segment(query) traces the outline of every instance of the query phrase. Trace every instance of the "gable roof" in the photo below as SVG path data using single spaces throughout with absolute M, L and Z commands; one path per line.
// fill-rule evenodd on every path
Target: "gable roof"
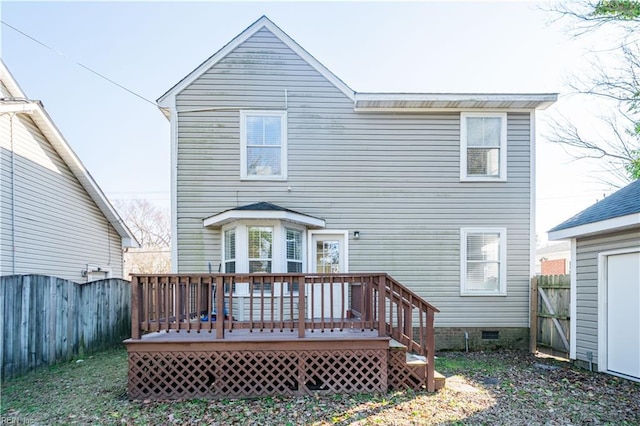
M 353 100 L 356 93 L 289 36 L 264 15 L 246 29 L 205 61 L 170 89 L 157 100 L 160 107 L 169 107 L 173 105 L 172 98 L 190 84 L 198 78 L 237 47 L 259 31 L 264 28 L 268 30 L 272 33 L 310 65 L 315 69 L 348 97 Z
M 246 29 L 200 65 L 170 89 L 157 100 L 158 105 L 167 118 L 170 118 L 169 108 L 174 107 L 176 95 L 197 79 L 228 54 L 260 30 L 266 28 L 302 58 L 349 98 L 354 101 L 354 111 L 388 111 L 401 110 L 405 111 L 430 109 L 453 110 L 480 108 L 545 109 L 557 100 L 557 93 L 535 94 L 512 94 L 444 93 L 356 93 L 339 78 L 323 65 L 269 19 L 264 15 Z
M 550 239 L 556 239 L 569 238 L 622 229 L 633 226 L 640 225 L 640 179 L 633 182 L 577 214 L 548 231 Z
M 139 243 L 123 221 L 115 209 L 55 125 L 40 101 L 29 100 L 7 68 L 0 58 L 0 80 L 9 91 L 11 98 L 0 98 L 0 112 L 28 112 L 36 125 L 65 163 L 99 209 L 118 233 L 122 240 L 122 247 L 139 247 Z
M 254 219 L 269 219 L 282 220 L 297 223 L 314 228 L 325 228 L 325 220 L 291 210 L 268 202 L 259 202 L 230 209 L 207 218 L 203 219 L 203 226 L 207 227 L 211 226 L 218 227 L 231 222 L 239 220 Z

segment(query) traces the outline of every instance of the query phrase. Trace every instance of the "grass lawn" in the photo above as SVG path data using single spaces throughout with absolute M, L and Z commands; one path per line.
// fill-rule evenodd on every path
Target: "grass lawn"
M 16 424 L 50 424 L 231 425 L 299 425 L 355 424 L 360 425 L 503 424 L 508 425 L 555 424 L 598 424 L 633 425 L 640 424 L 640 384 L 606 375 L 575 369 L 567 363 L 538 358 L 525 352 L 511 351 L 467 353 L 454 352 L 439 354 L 435 368 L 448 377 L 448 387 L 434 394 L 418 392 L 396 392 L 383 395 L 332 395 L 297 397 L 271 397 L 245 400 L 129 401 L 126 394 L 127 357 L 124 348 L 92 355 L 12 379 L 2 384 L 1 419 L 6 424 L 8 419 Z

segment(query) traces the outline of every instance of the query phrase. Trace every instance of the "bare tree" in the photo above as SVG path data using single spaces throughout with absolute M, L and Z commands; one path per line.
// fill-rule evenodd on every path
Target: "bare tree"
M 138 199 L 130 200 L 116 200 L 114 204 L 119 211 L 125 222 L 140 243 L 141 248 L 131 248 L 124 254 L 125 270 L 125 276 L 134 273 L 169 273 L 171 268 L 170 256 L 171 236 L 170 218 L 168 212 L 154 205 L 147 200 Z
M 574 0 L 554 5 L 550 9 L 558 21 L 565 19 L 570 21 L 566 31 L 574 37 L 581 37 L 606 27 L 616 33 L 616 43 L 608 49 L 596 50 L 591 51 L 590 69 L 572 77 L 567 86 L 576 94 L 610 101 L 610 113 L 598 118 L 606 131 L 603 135 L 587 137 L 569 118 L 562 117 L 550 121 L 551 133 L 549 140 L 562 144 L 575 159 L 588 158 L 602 159 L 602 165 L 613 177 L 606 182 L 617 186 L 640 177 L 640 2 L 627 0 L 609 1 Z

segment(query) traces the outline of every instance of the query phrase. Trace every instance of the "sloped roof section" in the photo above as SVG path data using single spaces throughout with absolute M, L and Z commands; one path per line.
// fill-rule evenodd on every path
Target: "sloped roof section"
M 176 95 L 192 83 L 237 47 L 263 28 L 271 32 L 354 102 L 354 110 L 362 112 L 372 111 L 388 111 L 392 112 L 398 110 L 407 111 L 481 109 L 491 108 L 498 109 L 545 109 L 557 100 L 557 93 L 501 93 L 493 94 L 471 93 L 357 93 L 323 65 L 270 20 L 266 16 L 262 16 L 222 48 L 206 60 L 159 98 L 157 102 L 163 113 L 170 119 L 169 109 L 174 107 Z
M 264 15 L 256 21 L 222 48 L 206 60 L 190 73 L 170 89 L 157 100 L 158 104 L 161 108 L 168 108 L 173 106 L 173 98 L 186 87 L 192 83 L 228 54 L 260 30 L 265 28 L 277 37 L 316 70 L 353 101 L 355 95 L 354 91 L 350 88 L 289 36 Z
M 282 220 L 300 224 L 312 228 L 325 228 L 325 220 L 291 210 L 268 202 L 259 202 L 230 209 L 210 217 L 203 220 L 203 227 L 218 227 L 231 222 L 239 220 L 258 220 L 271 219 Z
M 28 110 L 34 122 L 86 191 L 90 197 L 121 237 L 123 247 L 139 247 L 139 243 L 95 181 L 57 128 L 40 101 L 29 100 L 0 58 L 0 80 L 9 91 L 11 99 L 2 99 L 1 103 L 8 108 L 20 108 L 20 112 Z
M 628 185 L 605 198 L 551 229 L 548 234 L 551 239 L 569 238 L 575 236 L 585 235 L 640 225 L 640 180 L 636 180 Z

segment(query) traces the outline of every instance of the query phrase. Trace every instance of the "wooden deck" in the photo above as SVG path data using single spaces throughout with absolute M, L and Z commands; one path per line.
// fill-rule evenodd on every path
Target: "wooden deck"
M 238 342 L 278 342 L 295 341 L 310 342 L 315 341 L 324 342 L 328 340 L 344 340 L 349 341 L 370 340 L 380 340 L 388 342 L 390 337 L 379 337 L 377 330 L 364 330 L 347 328 L 342 330 L 310 330 L 301 338 L 296 330 L 268 330 L 258 331 L 247 329 L 239 329 L 227 332 L 223 340 L 216 339 L 215 332 L 210 331 L 190 332 L 173 330 L 156 332 L 143 335 L 136 341 L 131 339 L 125 340 L 125 343 L 132 343 L 136 342 L 145 343 L 155 342 L 160 343 L 184 343 L 207 342 L 217 343 Z
M 219 274 L 207 276 L 134 276 L 132 287 L 132 338 L 125 341 L 129 356 L 129 397 L 133 399 L 161 399 L 247 397 L 274 395 L 306 395 L 314 392 L 335 393 L 384 392 L 390 389 L 436 390 L 433 362 L 433 317 L 436 309 L 384 274 L 358 275 L 250 275 Z M 249 289 L 242 296 L 235 293 L 236 283 L 245 283 Z M 253 282 L 258 282 L 259 292 L 253 291 Z M 418 354 L 408 362 L 408 352 Z M 296 291 L 284 291 L 295 284 Z M 218 320 L 216 312 L 225 312 Z

